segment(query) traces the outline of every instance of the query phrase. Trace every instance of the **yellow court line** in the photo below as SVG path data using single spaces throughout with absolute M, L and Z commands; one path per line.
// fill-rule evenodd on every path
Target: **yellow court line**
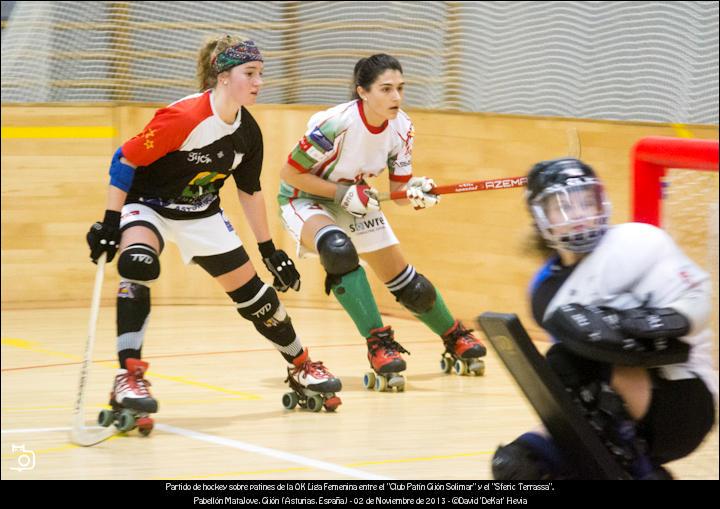
M 674 130 L 677 137 L 684 138 L 694 138 L 693 133 L 685 125 L 681 124 L 671 124 Z
M 158 477 L 153 479 L 158 480 L 173 480 L 196 479 L 207 479 L 215 477 L 238 476 L 252 475 L 281 473 L 303 471 L 311 471 L 315 469 L 307 467 L 291 467 L 283 469 L 272 469 L 252 471 L 219 473 L 194 476 L 172 477 Z
M 81 359 L 78 355 L 69 354 L 52 350 L 49 350 L 36 346 L 40 343 L 16 338 L 3 338 L 0 343 L 4 346 L 9 346 L 29 351 L 46 354 L 46 355 L 76 360 Z
M 422 457 L 412 458 L 405 458 L 385 460 L 366 461 L 343 465 L 349 467 L 353 467 L 371 465 L 376 465 L 398 463 L 404 463 L 419 462 L 441 460 L 462 458 L 463 457 L 469 457 L 485 455 L 489 455 L 493 452 L 485 451 L 478 451 L 480 452 L 462 453 L 447 455 L 442 455 Z
M 110 126 L 26 126 L 22 127 L 10 126 L 1 128 L 1 135 L 2 139 L 31 139 L 66 138 L 103 139 L 116 137 L 118 133 L 114 127 Z
M 33 452 L 37 455 L 43 455 L 48 454 L 59 453 L 74 449 L 84 449 L 86 448 L 73 444 L 67 444 L 62 446 L 50 448 L 42 449 L 33 449 Z M 127 435 L 122 433 L 119 433 L 115 435 L 108 438 L 106 442 L 120 438 Z M 2 460 L 11 460 L 17 458 L 17 454 L 13 455 L 2 455 Z
M 466 457 L 472 457 L 493 454 L 489 451 L 481 451 L 479 452 L 461 453 L 449 455 L 442 455 L 412 458 L 406 458 L 382 460 L 357 462 L 342 465 L 346 467 L 354 467 L 372 465 L 376 465 L 400 463 L 423 462 L 440 460 L 455 459 Z M 315 469 L 307 467 L 292 467 L 283 469 L 272 469 L 251 471 L 228 472 L 193 476 L 171 477 L 159 477 L 154 479 L 161 480 L 205 479 L 216 477 L 241 476 L 280 473 L 284 473 L 300 471 L 311 471 Z
M 245 400 L 249 398 L 242 396 L 219 396 L 200 399 L 169 399 L 163 398 L 162 402 L 164 406 L 173 405 L 201 405 L 221 401 L 230 401 Z M 7 413 L 22 413 L 46 411 L 56 410 L 61 411 L 68 411 L 73 410 L 73 407 L 66 405 L 55 405 L 51 406 L 39 406 L 17 407 L 2 407 L 1 411 Z M 87 408 L 103 409 L 104 408 L 108 409 L 111 407 L 106 404 L 97 404 L 93 405 L 88 405 Z
M 80 447 L 74 444 L 68 444 L 63 446 L 51 448 L 43 449 L 33 449 L 33 453 L 37 455 L 56 453 L 64 452 L 68 450 Z M 9 460 L 17 458 L 17 454 L 6 454 L 2 455 L 2 460 Z
M 211 390 L 237 396 L 247 400 L 258 400 L 263 398 L 260 395 L 234 390 L 188 379 L 184 377 L 164 375 L 156 372 L 148 372 L 148 376 L 192 386 Z M 38 342 L 34 342 L 16 338 L 2 338 L 1 344 L 5 346 L 9 346 L 29 351 L 41 353 L 53 356 L 59 356 L 76 360 L 82 360 L 83 358 L 79 356 L 37 347 Z M 116 364 L 108 362 L 99 362 L 98 364 L 102 367 L 110 369 L 116 369 Z
M 233 390 L 201 382 L 197 382 L 183 377 L 163 375 L 153 372 L 148 371 L 148 377 L 152 378 L 156 378 L 202 388 L 234 395 L 246 400 L 259 400 L 263 398 L 259 395 Z

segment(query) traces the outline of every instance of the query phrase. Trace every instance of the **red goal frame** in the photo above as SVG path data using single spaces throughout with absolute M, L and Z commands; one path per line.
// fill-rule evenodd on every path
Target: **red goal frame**
M 633 221 L 653 224 L 661 227 L 662 179 L 669 168 L 708 171 L 718 171 L 718 140 L 710 140 L 664 137 L 647 137 L 639 140 L 635 145 L 631 153 L 633 172 L 633 179 L 631 192 Z

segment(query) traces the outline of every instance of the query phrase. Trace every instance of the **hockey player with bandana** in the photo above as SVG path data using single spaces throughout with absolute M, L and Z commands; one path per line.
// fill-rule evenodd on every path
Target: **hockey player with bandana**
M 395 340 L 392 328 L 384 324 L 360 261 L 361 256 L 399 301 L 441 338 L 445 346 L 444 369 L 449 372 L 454 363 L 457 374 L 481 373 L 483 365 L 479 358 L 485 355 L 487 349 L 449 311 L 435 286 L 406 261 L 395 235 L 377 200 L 377 191 L 365 181 L 389 169 L 390 191 L 405 189 L 407 198 L 417 210 L 431 207 L 439 203 L 439 196 L 432 193 L 433 179 L 412 176 L 411 155 L 414 131 L 410 118 L 400 109 L 404 91 L 402 68 L 396 59 L 386 54 L 378 54 L 357 61 L 353 78 L 354 100 L 315 114 L 309 121 L 307 131 L 290 155 L 281 172 L 282 182 L 279 197 L 282 218 L 286 228 L 297 241 L 300 257 L 312 251 L 318 254 L 326 275 L 325 290 L 332 293 L 351 317 L 368 346 L 368 359 L 373 370 L 365 375 L 365 387 L 383 391 L 388 386 L 403 390 L 406 364 L 401 354 L 408 352 Z
M 222 286 L 241 316 L 252 323 L 257 331 L 270 341 L 288 363 L 288 379 L 296 386 L 332 396 L 323 401 L 329 410 L 341 403 L 334 395 L 342 385 L 320 362 L 312 362 L 276 292 L 300 289 L 300 276 L 291 260 L 284 251 L 276 249 L 271 238 L 260 179 L 263 157 L 263 141 L 259 126 L 245 106 L 254 104 L 262 86 L 263 58 L 254 42 L 227 36 L 211 40 L 201 48 L 198 61 L 199 93 L 185 97 L 159 110 L 141 133 L 124 143 L 116 152 L 111 162 L 108 200 L 104 219 L 94 224 L 86 236 L 94 263 L 104 254 L 109 263 L 118 251 L 118 271 L 121 278 L 117 301 L 117 349 L 120 366 L 111 395 L 111 403 L 116 413 L 127 408 L 144 414 L 157 412 L 158 404 L 148 389 L 149 383 L 144 377 L 149 365 L 140 358 L 150 313 L 150 284 L 160 276 L 160 256 L 166 241 L 176 242 L 185 263 L 199 265 Z M 256 239 L 265 267 L 275 276 L 272 288 L 259 278 L 237 234 L 221 209 L 219 191 L 230 175 L 235 180 L 238 197 Z
M 631 223 L 609 226 L 610 204 L 593 169 L 579 160 L 566 158 L 540 162 L 529 171 L 526 201 L 539 234 L 555 253 L 537 275 L 531 286 L 532 315 L 552 335 L 554 342 L 545 356 L 549 365 L 575 399 L 594 428 L 627 472 L 636 479 L 670 478 L 662 464 L 685 457 L 697 448 L 714 424 L 718 390 L 718 375 L 712 366 L 712 332 L 709 326 L 711 284 L 708 275 L 696 266 L 664 231 L 649 224 Z M 573 471 L 552 439 L 541 432 L 529 432 L 497 450 L 492 463 L 493 477 L 502 480 L 572 478 Z M 690 347 L 686 362 L 647 368 L 633 365 L 635 358 L 647 359 L 670 341 L 680 341 Z

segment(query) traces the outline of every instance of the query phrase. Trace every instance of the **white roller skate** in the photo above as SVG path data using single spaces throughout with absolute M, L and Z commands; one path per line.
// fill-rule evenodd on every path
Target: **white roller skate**
M 149 414 L 157 412 L 158 404 L 149 391 L 150 382 L 143 377 L 148 368 L 149 364 L 138 359 L 128 359 L 126 363 L 127 369 L 120 369 L 116 376 L 110 400 L 111 409 L 103 409 L 98 416 L 98 422 L 103 428 L 114 424 L 120 432 L 128 432 L 137 427 L 141 435 L 146 436 L 150 434 L 155 423 Z
M 394 333 L 390 325 L 370 331 L 371 336 L 367 339 L 368 351 L 368 359 L 373 370 L 365 373 L 363 380 L 364 387 L 369 390 L 373 389 L 379 392 L 395 390 L 399 392 L 404 392 L 406 380 L 402 373 L 406 368 L 406 363 L 400 353 L 410 353 L 394 340 Z
M 449 373 L 453 371 L 458 375 L 473 375 L 480 376 L 484 375 L 485 369 L 484 361 L 480 358 L 485 356 L 487 352 L 486 347 L 471 333 L 472 329 L 466 329 L 461 322 L 456 320 L 454 324 L 442 337 L 445 348 L 440 363 L 441 370 L 445 373 Z
M 288 367 L 288 376 L 286 380 L 293 392 L 284 393 L 282 400 L 283 407 L 289 410 L 294 409 L 298 405 L 313 412 L 319 412 L 323 407 L 329 412 L 335 411 L 342 401 L 335 393 L 340 391 L 342 387 L 341 380 L 335 377 L 320 361 L 314 362 L 310 360 L 307 349 L 304 349 L 302 354 L 293 361 L 293 368 Z

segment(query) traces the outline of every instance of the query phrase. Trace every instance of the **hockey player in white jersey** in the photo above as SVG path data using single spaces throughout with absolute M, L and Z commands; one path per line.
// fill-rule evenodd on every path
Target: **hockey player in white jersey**
M 281 172 L 282 182 L 278 198 L 285 227 L 297 241 L 300 255 L 316 251 L 327 274 L 325 286 L 326 293 L 332 292 L 351 317 L 368 346 L 368 359 L 373 370 L 365 375 L 365 387 L 383 391 L 390 386 L 403 391 L 406 364 L 400 353 L 408 353 L 395 339 L 391 327 L 383 323 L 364 270 L 359 263 L 361 257 L 370 265 L 396 299 L 440 337 L 445 348 L 441 367 L 448 373 L 454 365 L 457 374 L 481 374 L 484 368 L 481 358 L 487 350 L 449 311 L 436 287 L 406 260 L 389 223 L 379 206 L 376 190 L 369 186 L 366 179 L 379 176 L 387 167 L 391 191 L 405 189 L 408 200 L 418 210 L 436 205 L 440 198 L 432 192 L 433 180 L 425 177 L 413 177 L 411 159 L 414 131 L 410 118 L 400 109 L 405 84 L 400 63 L 390 55 L 378 54 L 357 61 L 354 71 L 354 100 L 317 113 L 310 119 L 306 133 L 290 154 Z
M 686 456 L 696 449 L 714 425 L 718 390 L 718 375 L 712 366 L 712 332 L 709 326 L 711 287 L 708 275 L 693 263 L 664 231 L 649 224 L 629 223 L 609 226 L 610 204 L 593 169 L 579 160 L 566 158 L 540 162 L 529 173 L 526 200 L 537 230 L 554 254 L 539 272 L 530 287 L 533 317 L 550 333 L 554 341 L 545 358 L 616 458 L 633 478 L 670 478 L 662 465 Z M 573 469 L 551 438 L 541 432 L 531 432 L 496 450 L 492 466 L 495 479 L 544 479 L 572 477 Z M 633 359 L 648 357 L 676 339 L 690 346 L 686 362 L 650 368 L 637 367 Z

